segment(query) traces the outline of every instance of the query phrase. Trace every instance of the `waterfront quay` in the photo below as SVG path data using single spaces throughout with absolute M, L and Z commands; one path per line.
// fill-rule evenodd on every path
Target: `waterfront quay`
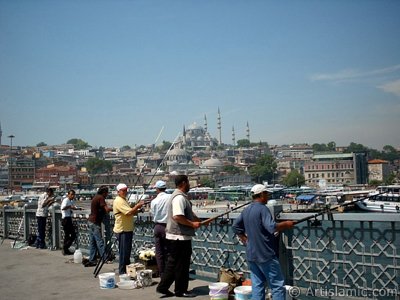
M 287 285 L 292 286 L 296 292 L 296 299 L 383 299 L 399 300 L 400 293 L 400 213 L 383 213 L 347 212 L 345 213 L 335 213 L 331 216 L 323 215 L 317 217 L 319 222 L 306 221 L 298 224 L 291 230 L 285 231 L 278 236 L 280 258 Z M 208 282 L 217 282 L 218 272 L 222 266 L 229 267 L 235 270 L 244 272 L 245 277 L 249 277 L 244 248 L 232 231 L 232 223 L 239 214 L 235 212 L 217 219 L 208 226 L 198 229 L 193 240 L 193 249 L 191 271 L 194 280 L 191 285 L 201 279 L 207 282 L 199 282 L 199 289 L 204 297 L 208 299 Z M 36 234 L 36 225 L 35 210 L 27 207 L 17 208 L 4 208 L 0 210 L 0 236 L 13 239 L 19 236 L 19 240 L 26 240 L 30 234 Z M 63 235 L 59 208 L 51 207 L 47 225 L 47 244 L 53 251 L 43 250 L 50 255 L 57 255 L 64 260 L 60 252 Z M 131 259 L 134 260 L 138 249 L 153 242 L 153 224 L 151 216 L 147 213 L 141 213 L 135 219 L 135 224 L 132 255 Z M 74 223 L 78 232 L 78 244 L 84 255 L 88 255 L 89 239 L 87 220 L 87 211 L 79 211 L 74 216 Z M 269 207 L 278 220 L 300 220 L 314 213 L 287 213 L 282 211 L 280 205 Z M 202 220 L 223 212 L 222 206 L 217 212 L 201 209 L 197 213 Z M 68 281 L 70 277 L 63 277 L 63 268 L 59 268 L 56 282 Z M 98 288 L 98 280 L 93 280 L 90 284 L 83 281 L 78 282 L 93 288 Z M 79 266 L 78 270 L 84 272 L 92 280 L 91 270 Z M 32 276 L 21 271 L 19 276 Z M 8 259 L 3 257 L 2 269 Z M 106 265 L 102 273 L 110 266 Z M 2 289 L 7 288 L 2 282 Z M 110 224 L 114 221 L 111 215 Z M 16 252 L 24 252 L 12 249 Z

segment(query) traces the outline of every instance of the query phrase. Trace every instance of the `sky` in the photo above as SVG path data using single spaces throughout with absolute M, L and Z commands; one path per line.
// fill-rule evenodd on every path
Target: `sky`
M 400 1 L 374 0 L 291 1 L 231 0 L 47 0 L 0 0 L 0 121 L 2 132 L 2 144 L 10 144 L 9 135 L 14 134 L 13 145 L 28 146 L 44 142 L 49 145 L 61 144 L 78 137 L 93 146 L 112 146 L 160 144 L 163 140 L 172 142 L 181 131 L 195 122 L 202 127 L 206 115 L 208 132 L 218 139 L 217 111 L 221 113 L 222 143 L 232 144 L 232 127 L 237 140 L 246 139 L 246 123 L 250 123 L 250 142 L 267 142 L 271 145 L 336 142 L 339 147 L 355 142 L 379 150 L 385 145 L 400 146 Z

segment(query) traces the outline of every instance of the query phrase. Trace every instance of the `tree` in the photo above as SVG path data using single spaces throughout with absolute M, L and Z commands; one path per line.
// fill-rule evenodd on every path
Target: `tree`
M 261 183 L 263 182 L 261 181 L 271 181 L 273 177 L 273 173 L 276 171 L 277 165 L 272 155 L 267 154 L 262 156 L 256 161 L 256 165 L 252 166 L 249 170 L 250 175 L 253 177 L 256 182 Z
M 225 172 L 232 175 L 238 174 L 242 173 L 241 172 L 240 168 L 237 167 L 232 165 L 228 165 L 223 167 L 223 172 Z
M 40 147 L 46 146 L 48 145 L 44 142 L 41 142 L 39 143 L 35 146 Z
M 162 145 L 158 146 L 159 151 L 168 151 L 172 144 L 171 142 L 163 140 Z
M 314 152 L 324 152 L 328 151 L 328 148 L 326 144 L 322 144 L 314 143 L 312 146 Z
M 74 138 L 67 141 L 67 144 L 71 144 L 74 145 L 75 149 L 80 150 L 85 149 L 91 146 L 86 142 L 81 139 Z
M 204 187 L 208 187 L 213 188 L 215 187 L 215 182 L 212 178 L 208 177 L 202 177 L 200 180 L 200 185 Z
M 112 163 L 109 161 L 104 160 L 97 158 L 89 158 L 85 165 L 87 169 L 90 174 L 97 174 L 104 173 L 108 172 L 112 170 Z
M 122 151 L 126 151 L 131 150 L 131 147 L 128 145 L 124 145 L 126 146 L 123 146 L 119 149 Z
M 332 141 L 328 143 L 327 146 L 328 150 L 331 151 L 336 151 L 336 143 L 333 141 Z
M 356 144 L 358 143 L 351 142 L 349 146 L 347 148 L 345 152 L 347 153 L 358 152 L 364 152 L 368 151 L 368 148 L 365 146 L 361 144 Z
M 384 183 L 385 185 L 389 185 L 393 184 L 396 178 L 395 174 L 391 173 L 393 174 L 391 174 L 385 178 L 384 179 Z
M 241 139 L 237 141 L 237 146 L 240 148 L 246 148 L 250 147 L 250 141 L 247 139 Z
M 300 174 L 298 170 L 295 169 L 288 173 L 288 175 L 283 179 L 283 183 L 287 186 L 300 186 L 305 183 L 305 179 L 303 175 Z

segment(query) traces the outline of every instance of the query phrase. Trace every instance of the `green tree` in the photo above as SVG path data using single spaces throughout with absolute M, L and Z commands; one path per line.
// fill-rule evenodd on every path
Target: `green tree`
M 108 172 L 112 170 L 112 163 L 109 161 L 104 160 L 97 158 L 89 158 L 86 163 L 85 166 L 90 174 L 97 174 L 104 173 Z
M 322 144 L 314 143 L 312 146 L 314 152 L 324 152 L 328 151 L 328 148 L 326 144 Z
M 202 177 L 200 180 L 200 185 L 204 187 L 208 187 L 213 188 L 215 187 L 215 182 L 212 178 L 208 177 Z
M 261 181 L 271 181 L 273 177 L 273 173 L 276 171 L 277 165 L 272 155 L 268 154 L 266 154 L 257 159 L 256 164 L 249 169 L 250 174 L 256 182 L 261 183 L 263 182 Z
M 131 150 L 131 147 L 128 145 L 124 145 L 126 146 L 123 146 L 119 149 L 122 151 L 126 151 Z
M 345 152 L 347 153 L 358 152 L 364 152 L 368 151 L 368 148 L 365 146 L 361 144 L 356 144 L 358 143 L 351 142 L 349 146 L 347 148 Z
M 163 152 L 161 151 L 168 151 L 172 144 L 171 142 L 163 140 L 162 144 L 157 147 L 159 150 L 159 151 Z
M 48 145 L 44 142 L 40 142 L 35 146 L 40 147 L 46 146 Z
M 385 178 L 384 179 L 384 184 L 386 185 L 390 185 L 394 183 L 394 181 L 396 178 L 395 174 L 391 173 L 393 174 L 391 174 Z
M 241 139 L 237 141 L 237 146 L 240 148 L 246 148 L 250 147 L 250 141 L 247 139 Z
M 336 143 L 333 141 L 332 141 L 328 143 L 327 146 L 328 150 L 331 151 L 336 151 Z
M 369 183 L 370 186 L 377 186 L 382 184 L 382 181 L 374 179 L 372 180 L 370 180 Z
M 75 138 L 74 138 L 67 141 L 67 144 L 71 144 L 74 145 L 75 149 L 80 150 L 85 149 L 91 146 L 86 142 L 81 139 Z
M 228 165 L 223 167 L 223 172 L 225 172 L 232 175 L 239 174 L 241 173 L 241 169 L 235 166 L 231 165 Z
M 289 186 L 300 186 L 305 183 L 305 179 L 303 175 L 300 174 L 298 170 L 295 169 L 288 173 L 286 177 L 284 177 L 283 181 L 284 185 Z

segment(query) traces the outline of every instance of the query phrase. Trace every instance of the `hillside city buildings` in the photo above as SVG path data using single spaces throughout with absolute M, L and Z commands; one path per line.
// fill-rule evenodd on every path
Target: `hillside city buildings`
M 313 148 L 307 144 L 268 146 L 265 142 L 245 147 L 237 147 L 235 133 L 232 127 L 232 145 L 222 144 L 221 140 L 211 136 L 207 129 L 207 120 L 205 116 L 204 127 L 194 123 L 187 127 L 184 126 L 182 135 L 177 138 L 169 149 L 160 150 L 156 145 L 126 149 L 114 148 L 101 148 L 75 149 L 73 145 L 68 144 L 36 147 L 13 147 L 6 145 L 0 145 L 0 191 L 5 192 L 44 188 L 50 186 L 62 188 L 91 188 L 105 184 L 111 186 L 123 182 L 131 186 L 140 186 L 150 184 L 161 178 L 170 182 L 170 186 L 173 187 L 172 176 L 176 174 L 188 174 L 193 187 L 198 186 L 207 179 L 212 179 L 217 186 L 253 184 L 256 179 L 250 176 L 249 169 L 256 164 L 258 158 L 266 154 L 271 154 L 274 158 L 277 166 L 270 183 L 277 183 L 292 170 L 296 169 L 304 176 L 306 185 L 316 187 L 322 183 L 326 185 L 365 185 L 371 180 L 383 181 L 393 170 L 394 166 L 383 160 L 368 160 L 368 153 L 344 153 L 340 151 L 325 153 L 314 153 Z M 111 162 L 113 170 L 100 174 L 89 174 L 84 166 L 90 157 Z M 227 166 L 236 166 L 234 173 L 227 171 Z M 251 137 L 247 122 L 246 139 Z

